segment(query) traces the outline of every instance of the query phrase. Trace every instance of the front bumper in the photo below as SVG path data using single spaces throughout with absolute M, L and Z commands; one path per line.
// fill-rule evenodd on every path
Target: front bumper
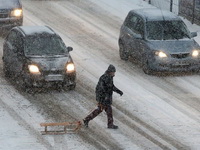
M 0 29 L 5 28 L 11 28 L 17 26 L 21 26 L 23 23 L 23 18 L 22 17 L 20 18 L 0 18 Z
M 58 86 L 58 84 L 64 86 L 68 86 L 75 85 L 76 83 L 76 72 L 71 72 L 73 73 L 63 74 L 52 74 L 40 75 L 36 75 L 28 73 L 24 74 L 23 77 L 25 82 L 27 86 L 32 87 L 50 87 L 57 84 Z
M 161 59 L 159 58 L 155 58 L 155 59 L 149 62 L 149 65 L 151 69 L 155 71 L 159 71 L 164 72 L 164 71 L 173 72 L 184 72 L 199 71 L 200 69 L 200 58 L 186 58 L 182 59 L 168 58 Z

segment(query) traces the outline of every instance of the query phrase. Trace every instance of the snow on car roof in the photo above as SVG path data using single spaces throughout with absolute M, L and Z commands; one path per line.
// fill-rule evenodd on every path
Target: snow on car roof
M 154 21 L 159 20 L 157 21 L 164 20 L 180 20 L 180 18 L 176 15 L 168 11 L 162 10 L 155 8 L 147 8 L 145 9 L 140 9 L 132 10 L 132 12 L 136 13 L 147 20 L 148 21 Z
M 32 35 L 45 34 L 43 33 L 47 34 L 51 35 L 56 33 L 50 28 L 46 26 L 21 26 L 19 27 L 20 29 L 25 35 L 30 36 Z

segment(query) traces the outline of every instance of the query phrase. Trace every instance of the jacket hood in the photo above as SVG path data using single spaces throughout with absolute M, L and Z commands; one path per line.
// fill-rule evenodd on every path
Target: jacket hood
M 116 72 L 116 70 L 115 65 L 114 67 L 111 63 L 111 65 L 109 65 L 108 69 L 106 71 L 107 73 L 112 72 Z

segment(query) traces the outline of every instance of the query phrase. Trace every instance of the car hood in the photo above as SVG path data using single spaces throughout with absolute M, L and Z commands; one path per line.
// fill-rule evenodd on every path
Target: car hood
M 188 39 L 190 40 L 173 40 L 169 41 L 171 40 L 155 41 L 148 41 L 148 44 L 147 44 L 151 50 L 160 50 L 170 53 L 178 53 L 191 52 L 191 51 L 196 49 L 200 50 L 200 46 L 197 43 L 197 42 L 192 39 Z
M 63 70 L 68 62 L 72 62 L 71 58 L 69 57 L 41 57 L 43 58 L 39 57 L 32 57 L 30 58 L 29 59 L 29 63 L 38 65 L 39 68 L 44 71 L 50 71 Z

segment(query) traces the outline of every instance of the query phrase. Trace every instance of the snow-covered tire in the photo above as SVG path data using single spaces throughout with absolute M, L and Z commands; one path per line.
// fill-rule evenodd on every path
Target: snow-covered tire
M 121 59 L 127 61 L 129 57 L 129 55 L 125 48 L 124 49 L 124 44 L 121 42 L 119 42 L 119 54 Z
M 146 60 L 143 64 L 143 69 L 144 73 L 149 75 L 153 75 L 153 73 L 154 73 L 152 69 L 150 68 L 148 60 L 147 62 Z
M 63 87 L 63 90 L 68 91 L 74 90 L 76 87 L 76 83 L 69 85 L 65 85 L 64 83 Z

